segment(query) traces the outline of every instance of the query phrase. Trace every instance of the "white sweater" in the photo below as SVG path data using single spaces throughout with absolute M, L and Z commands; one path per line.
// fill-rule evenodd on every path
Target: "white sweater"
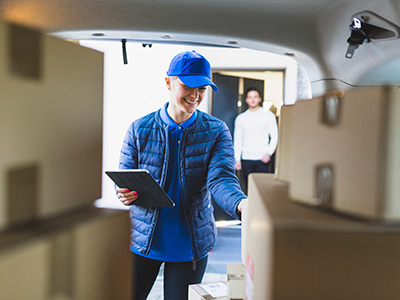
M 235 122 L 234 138 L 235 160 L 240 161 L 241 159 L 248 160 L 260 160 L 265 154 L 272 155 L 276 148 L 278 140 L 278 132 L 276 118 L 274 114 L 270 111 L 264 111 L 261 107 L 256 111 L 247 110 L 236 117 Z

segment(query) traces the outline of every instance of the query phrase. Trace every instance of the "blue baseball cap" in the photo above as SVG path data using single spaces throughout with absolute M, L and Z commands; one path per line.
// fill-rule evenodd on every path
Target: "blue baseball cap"
M 206 58 L 200 54 L 193 50 L 192 51 L 188 51 L 177 54 L 172 60 L 166 75 L 171 76 L 178 76 L 181 81 L 187 86 L 193 88 L 210 85 L 215 92 L 218 92 L 218 87 L 212 82 L 211 77 L 211 68 L 210 64 Z

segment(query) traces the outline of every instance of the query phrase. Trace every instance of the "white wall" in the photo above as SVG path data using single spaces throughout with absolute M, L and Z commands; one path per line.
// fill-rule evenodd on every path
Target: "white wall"
M 187 46 L 177 45 L 165 45 L 155 44 L 150 48 L 138 43 L 127 43 L 128 64 L 124 66 L 122 55 L 122 44 L 118 42 L 82 41 L 81 45 L 95 49 L 104 53 L 104 106 L 103 171 L 117 169 L 118 165 L 119 153 L 126 130 L 132 121 L 144 115 L 160 108 L 168 99 L 169 95 L 165 86 L 164 80 L 170 61 L 177 53 L 188 50 L 195 50 L 204 55 L 210 62 L 213 69 L 247 70 L 286 69 L 285 82 L 285 103 L 293 103 L 296 98 L 297 63 L 293 60 L 285 57 L 253 50 Z M 103 188 L 102 199 L 96 202 L 100 206 L 123 208 L 115 197 L 113 183 L 107 176 L 103 174 Z M 201 109 L 208 112 L 208 101 L 203 101 Z

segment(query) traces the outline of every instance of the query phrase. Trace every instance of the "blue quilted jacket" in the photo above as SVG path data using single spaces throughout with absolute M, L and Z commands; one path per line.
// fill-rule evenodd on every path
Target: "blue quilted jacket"
M 246 197 L 240 188 L 239 182 L 234 172 L 234 155 L 231 135 L 225 123 L 220 120 L 198 110 L 198 115 L 194 123 L 184 131 L 180 144 L 179 155 L 179 167 L 183 199 L 182 200 L 189 224 L 194 261 L 201 259 L 214 247 L 216 239 L 216 230 L 211 195 L 220 206 L 229 214 L 237 218 L 236 208 L 240 201 Z M 159 184 L 163 187 L 166 181 L 166 176 L 169 151 L 168 142 L 168 126 L 162 122 L 159 110 L 137 120 L 130 125 L 126 134 L 122 148 L 119 165 L 120 169 L 147 169 Z M 159 208 L 145 208 L 131 204 L 130 213 L 132 226 L 131 235 L 131 245 L 141 253 L 148 255 L 160 210 Z

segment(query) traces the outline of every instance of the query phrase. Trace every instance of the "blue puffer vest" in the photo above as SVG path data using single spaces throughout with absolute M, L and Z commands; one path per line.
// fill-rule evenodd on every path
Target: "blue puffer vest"
M 181 182 L 183 203 L 189 224 L 194 261 L 201 259 L 214 247 L 216 238 L 216 230 L 210 193 L 221 208 L 237 219 L 236 207 L 246 196 L 241 190 L 240 185 L 234 171 L 234 155 L 231 136 L 229 130 L 224 122 L 198 110 L 197 120 L 189 128 L 185 129 L 180 143 L 179 156 L 179 167 Z M 147 169 L 159 184 L 164 187 L 166 176 L 169 152 L 168 141 L 168 127 L 160 120 L 160 110 L 137 120 L 130 125 L 126 134 L 122 148 L 119 165 L 120 169 Z M 132 226 L 131 235 L 131 245 L 141 253 L 148 254 L 160 210 L 159 208 L 146 208 L 133 205 L 129 207 Z

